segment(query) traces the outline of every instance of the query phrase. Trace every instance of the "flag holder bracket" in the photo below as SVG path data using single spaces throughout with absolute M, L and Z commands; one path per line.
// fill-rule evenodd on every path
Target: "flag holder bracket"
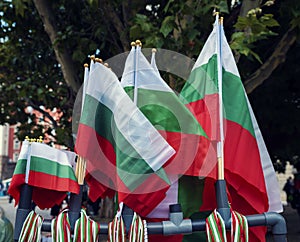
M 217 211 L 219 212 L 225 223 L 225 225 L 227 229 L 230 228 L 231 224 L 231 214 L 230 210 L 229 203 L 226 191 L 226 182 L 224 179 L 220 179 L 216 181 L 215 185 L 216 193 Z

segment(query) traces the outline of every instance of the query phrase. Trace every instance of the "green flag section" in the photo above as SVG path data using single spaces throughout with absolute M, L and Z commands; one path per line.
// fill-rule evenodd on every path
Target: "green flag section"
M 207 174 L 210 172 L 212 165 L 204 162 L 208 156 L 208 146 L 209 142 L 205 133 L 197 121 L 187 108 L 182 103 L 173 91 L 164 81 L 161 77 L 154 63 L 151 65 L 141 51 L 141 46 L 133 47 L 132 48 L 126 60 L 124 70 L 121 81 L 121 84 L 127 93 L 133 100 L 148 119 L 163 136 L 170 145 L 176 150 L 176 153 L 163 167 L 172 184 L 180 175 L 186 174 L 196 176 Z M 162 193 L 165 197 L 165 193 L 170 187 L 156 186 L 152 189 L 158 190 L 163 189 L 155 193 L 144 194 L 119 194 L 119 199 L 124 202 L 127 206 L 131 207 L 138 213 L 143 216 L 147 216 L 147 212 L 151 212 L 161 200 Z M 150 209 L 144 210 L 145 205 Z M 159 200 L 154 197 L 161 197 Z
M 166 161 L 170 159 L 175 153 L 174 149 L 170 146 L 136 106 L 124 91 L 114 73 L 100 63 L 95 63 L 93 71 L 90 71 L 82 114 L 80 120 L 75 149 L 78 154 L 84 157 L 88 160 L 88 173 L 91 166 L 97 171 L 97 180 L 104 185 L 120 192 L 128 192 L 143 191 L 145 181 L 152 180 L 153 176 L 159 178 L 159 184 L 164 184 L 169 182 L 162 168 Z M 93 197 L 102 195 L 100 191 L 99 193 Z
M 60 150 L 56 149 L 45 144 L 32 142 L 24 141 L 21 150 L 20 154 L 8 192 L 10 194 L 14 197 L 17 205 L 19 203 L 21 186 L 25 183 L 33 187 L 32 199 L 41 209 L 50 208 L 54 205 L 62 202 L 66 196 L 66 192 L 79 193 L 79 186 L 72 167 L 75 165 L 76 154 L 72 152 Z
M 253 214 L 258 214 L 269 211 L 281 212 L 282 208 L 279 188 L 274 169 L 252 110 L 239 75 L 231 50 L 227 42 L 223 29 L 216 20 L 214 28 L 203 48 L 181 93 L 181 98 L 195 116 L 212 142 L 219 141 L 220 137 L 219 106 L 219 92 L 222 91 L 223 103 L 222 107 L 223 113 L 224 135 L 225 139 L 224 146 L 224 154 L 225 178 L 227 185 L 227 191 L 232 209 L 244 215 Z M 212 172 L 206 180 L 205 184 L 203 197 L 202 210 L 210 209 L 211 210 L 216 207 L 214 187 L 214 182 L 216 178 L 216 172 Z M 258 229 L 251 228 L 252 231 L 250 241 L 256 241 L 255 238 L 260 241 L 264 241 L 264 233 Z M 221 75 L 223 84 L 222 87 L 218 87 L 218 65 L 221 65 Z M 221 52 L 217 43 L 221 43 Z M 217 62 L 219 58 L 222 62 Z M 220 36 L 220 42 L 217 37 Z

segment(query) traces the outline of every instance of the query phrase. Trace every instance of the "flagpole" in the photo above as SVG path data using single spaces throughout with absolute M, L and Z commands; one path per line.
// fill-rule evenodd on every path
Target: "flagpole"
M 86 161 L 83 157 L 79 156 L 78 155 L 77 160 L 75 174 L 76 177 L 79 185 L 83 185 L 84 183 L 84 179 L 86 167 Z M 81 114 L 82 114 L 84 106 L 84 102 L 85 98 L 87 84 L 89 76 L 89 66 L 86 62 L 84 65 L 84 77 L 83 84 L 82 99 L 82 103 Z M 99 62 L 99 58 L 95 58 L 95 56 L 91 56 L 91 67 L 93 66 L 93 62 L 97 61 L 98 62 Z
M 224 180 L 224 133 L 223 112 L 223 96 L 222 89 L 223 85 L 222 74 L 222 46 L 221 33 L 222 17 L 219 21 L 219 16 L 217 12 L 216 16 L 217 32 L 216 51 L 217 49 L 217 60 L 218 80 L 219 102 L 219 120 L 220 126 L 219 124 L 220 139 L 217 145 L 218 165 L 218 179 L 220 180 Z
M 137 49 L 139 44 L 140 44 L 142 43 L 138 40 L 135 41 L 137 42 L 132 42 L 131 44 L 133 49 L 134 48 L 135 48 L 134 59 L 134 82 L 133 80 L 134 89 L 133 102 L 137 105 L 138 92 L 137 81 L 137 70 L 138 67 L 137 58 L 138 60 L 137 55 Z
M 79 219 L 82 202 L 82 197 L 86 167 L 86 161 L 83 157 L 79 156 L 77 156 L 76 162 L 75 175 L 77 179 L 77 181 L 80 187 L 79 192 L 79 194 L 70 193 L 69 211 L 68 212 L 71 229 L 73 230 L 77 219 Z M 85 96 L 87 84 L 89 77 L 89 75 L 93 70 L 95 63 L 95 59 L 96 59 L 94 55 L 90 56 L 91 61 L 90 64 L 90 70 L 88 64 L 84 64 L 84 78 L 83 82 L 82 101 L 81 114 L 82 114 L 84 107 Z
M 219 21 L 219 13 L 216 13 L 216 19 L 215 24 L 217 25 L 216 42 L 217 63 L 218 79 L 219 109 L 219 130 L 220 134 L 219 138 L 220 138 L 217 144 L 218 169 L 218 178 L 215 185 L 216 193 L 217 205 L 217 209 L 223 219 L 224 219 L 225 225 L 228 229 L 230 226 L 230 220 L 231 214 L 229 206 L 227 193 L 226 190 L 226 183 L 224 175 L 224 136 L 223 101 L 223 96 L 222 89 L 223 85 L 222 72 L 222 44 L 221 33 L 222 17 Z

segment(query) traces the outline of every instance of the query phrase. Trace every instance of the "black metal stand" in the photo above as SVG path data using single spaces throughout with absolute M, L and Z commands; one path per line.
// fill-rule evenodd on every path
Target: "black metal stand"
M 22 228 L 23 224 L 26 219 L 28 215 L 31 211 L 32 209 L 31 204 L 32 206 L 32 187 L 26 184 L 24 184 L 21 189 L 20 195 L 20 199 L 16 214 L 15 224 L 14 235 L 14 241 L 18 241 Z
M 32 209 L 31 204 L 32 206 L 32 187 L 27 184 L 24 184 L 21 189 L 19 205 L 16 214 L 14 234 L 14 241 L 17 242 L 19 239 L 23 224 L 26 219 L 26 218 L 31 211 Z M 74 229 L 75 223 L 78 218 L 79 218 L 81 209 L 82 199 L 82 194 L 83 186 L 80 186 L 80 190 L 79 194 L 75 194 L 71 193 L 70 198 L 69 214 L 69 218 L 71 229 L 72 232 Z M 43 221 L 42 230 L 43 231 L 51 231 L 51 220 L 47 219 Z
M 148 234 L 161 234 L 166 235 L 185 234 L 189 234 L 194 232 L 205 231 L 206 227 L 205 219 L 183 219 L 183 215 L 180 204 L 170 205 L 170 213 L 168 221 L 154 222 L 147 223 Z M 246 216 L 249 227 L 258 226 L 271 226 L 274 242 L 286 242 L 286 236 L 287 232 L 285 219 L 279 214 L 274 212 L 262 213 L 264 214 L 250 215 Z M 15 226 L 14 240 L 18 241 L 23 224 L 27 216 L 31 210 L 31 202 L 32 188 L 27 185 L 23 185 L 21 192 L 21 197 L 19 207 L 17 211 Z M 223 179 L 216 182 L 216 190 L 218 210 L 225 222 L 226 229 L 230 229 L 231 223 L 231 218 L 226 191 L 226 183 Z M 76 221 L 80 215 L 82 196 L 82 185 L 79 194 L 71 194 L 70 203 L 69 218 L 72 231 Z M 126 228 L 126 232 L 129 231 L 133 215 L 133 210 L 124 205 L 122 215 Z M 44 220 L 42 227 L 42 231 L 51 231 L 51 220 Z M 100 223 L 100 234 L 108 234 L 108 223 Z
M 68 212 L 71 229 L 72 232 L 74 229 L 76 220 L 79 218 L 82 204 L 82 199 L 83 185 L 80 185 L 80 189 L 79 194 L 77 194 L 71 193 L 70 197 L 69 208 L 69 212 Z

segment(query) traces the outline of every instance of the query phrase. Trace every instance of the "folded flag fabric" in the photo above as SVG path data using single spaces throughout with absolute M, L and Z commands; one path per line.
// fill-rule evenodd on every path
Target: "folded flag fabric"
M 34 211 L 31 211 L 26 218 L 23 224 L 21 232 L 19 238 L 18 242 L 40 242 L 41 240 L 41 231 L 43 220 L 43 218 L 38 214 Z
M 124 222 L 122 216 L 123 205 L 122 201 L 119 205 L 119 208 L 114 218 L 108 225 L 108 242 L 125 242 L 126 240 L 126 230 Z
M 51 229 L 52 241 L 55 242 L 62 242 L 60 241 L 67 242 L 72 242 L 72 235 L 71 228 L 68 216 L 68 209 L 65 209 L 61 211 L 56 218 L 52 219 L 51 224 Z
M 222 217 L 216 209 L 206 218 L 206 230 L 207 238 L 208 242 L 225 242 L 229 241 L 236 242 L 248 242 L 248 223 L 246 217 L 236 212 L 231 210 L 231 227 L 230 232 L 226 232 L 225 222 L 224 221 Z
M 87 215 L 85 210 L 81 208 L 80 215 L 80 216 L 75 223 L 74 231 L 73 242 L 97 242 L 98 240 L 98 234 L 100 230 L 100 226 L 97 222 L 93 220 Z
M 74 152 L 59 150 L 42 143 L 24 141 L 21 150 L 10 186 L 8 192 L 8 193 L 14 197 L 17 206 L 20 198 L 20 192 L 22 184 L 27 184 L 33 187 L 32 199 L 40 209 L 51 208 L 54 204 L 60 204 L 66 196 L 66 193 L 69 192 L 79 194 L 79 186 L 76 179 L 73 168 L 75 165 L 76 154 Z

